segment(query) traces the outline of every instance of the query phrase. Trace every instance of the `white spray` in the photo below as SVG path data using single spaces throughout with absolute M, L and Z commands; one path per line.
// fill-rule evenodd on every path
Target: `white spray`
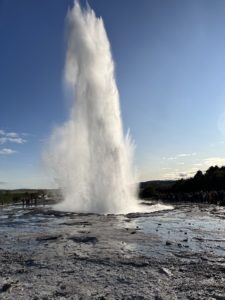
M 69 121 L 61 127 L 54 130 L 48 151 L 47 159 L 53 171 L 58 184 L 62 191 L 64 201 L 56 206 L 60 209 L 81 212 L 116 213 L 131 211 L 135 210 L 137 201 L 136 196 L 137 186 L 133 185 L 135 181 L 132 170 L 132 148 L 129 137 L 125 138 L 123 132 L 119 101 L 119 96 L 115 80 L 113 62 L 109 43 L 102 19 L 96 17 L 94 11 L 89 8 L 82 10 L 76 1 L 74 6 L 69 12 L 67 17 L 69 26 L 68 45 L 65 67 L 65 78 L 66 82 L 72 90 L 74 95 L 74 102 Z

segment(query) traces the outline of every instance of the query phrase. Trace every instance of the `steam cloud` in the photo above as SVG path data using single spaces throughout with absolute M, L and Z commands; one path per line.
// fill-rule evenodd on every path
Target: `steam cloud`
M 114 75 L 114 66 L 109 43 L 102 19 L 96 17 L 94 11 L 89 8 L 82 10 L 76 1 L 74 6 L 69 12 L 67 17 L 68 27 L 68 46 L 65 67 L 65 79 L 66 83 L 73 93 L 74 99 L 69 120 L 62 126 L 55 129 L 51 137 L 46 159 L 53 172 L 58 184 L 62 191 L 64 201 L 57 206 L 58 209 L 82 212 L 115 213 L 121 213 L 136 210 L 136 194 L 137 188 L 132 168 L 132 147 L 129 137 L 124 137 L 122 125 L 118 92 Z

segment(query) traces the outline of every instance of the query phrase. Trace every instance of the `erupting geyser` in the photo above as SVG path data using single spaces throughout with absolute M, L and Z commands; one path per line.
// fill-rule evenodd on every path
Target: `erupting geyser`
M 58 205 L 58 209 L 82 212 L 119 213 L 135 210 L 136 204 L 136 192 L 137 188 L 134 184 L 135 180 L 132 170 L 132 147 L 129 137 L 124 137 L 120 112 L 119 97 L 114 74 L 114 66 L 109 43 L 102 19 L 96 17 L 94 11 L 89 8 L 82 10 L 76 1 L 74 6 L 69 12 L 67 17 L 69 26 L 68 45 L 65 67 L 65 81 L 73 91 L 74 101 L 69 121 L 59 128 L 55 129 L 52 135 L 48 152 L 48 161 L 63 195 L 64 201 Z

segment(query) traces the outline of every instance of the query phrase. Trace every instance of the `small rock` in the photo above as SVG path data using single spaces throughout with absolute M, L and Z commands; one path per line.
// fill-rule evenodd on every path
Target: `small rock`
M 157 295 L 156 295 L 154 300 L 163 300 L 163 298 L 161 296 Z
M 161 269 L 160 267 L 160 272 L 165 274 L 170 277 L 171 276 L 173 275 L 171 271 L 169 269 L 162 267 Z
M 221 295 L 217 294 L 214 294 L 213 296 L 214 298 L 212 299 L 219 300 L 225 300 L 225 296 L 224 296 L 220 294 Z
M 41 236 L 36 238 L 37 241 L 45 241 L 43 242 L 47 241 L 51 241 L 56 240 L 62 236 L 60 235 L 51 235 L 49 236 Z
M 3 285 L 0 291 L 1 292 L 5 292 L 9 290 L 11 286 L 11 284 L 10 283 L 7 283 L 3 284 Z
M 168 246 L 172 245 L 172 242 L 168 241 L 166 241 L 166 245 Z
M 92 236 L 72 236 L 68 238 L 71 240 L 72 240 L 77 243 L 90 243 L 94 244 L 98 242 L 98 239 L 96 237 Z
M 61 285 L 60 288 L 61 290 L 65 290 L 66 288 L 66 286 L 65 285 Z

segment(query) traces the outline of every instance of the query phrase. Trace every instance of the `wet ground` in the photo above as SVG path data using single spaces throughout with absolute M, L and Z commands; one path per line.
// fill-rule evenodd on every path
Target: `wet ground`
M 51 299 L 154 299 L 225 299 L 225 209 L 220 207 L 204 205 L 183 204 L 178 206 L 174 203 L 174 209 L 148 213 L 133 213 L 126 215 L 107 215 L 64 213 L 55 211 L 48 207 L 29 208 L 13 207 L 0 208 L 0 299 L 40 299 L 44 300 Z

